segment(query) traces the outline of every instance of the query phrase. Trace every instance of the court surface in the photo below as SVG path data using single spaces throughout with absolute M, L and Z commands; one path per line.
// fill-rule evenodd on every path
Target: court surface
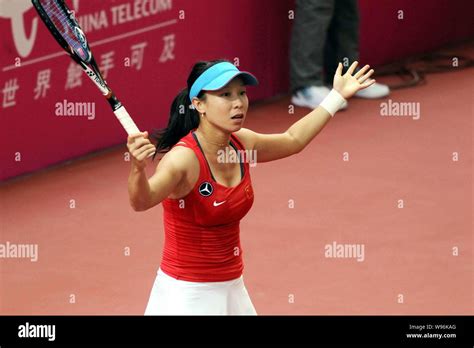
M 450 73 L 429 75 L 425 86 L 393 91 L 388 99 L 378 100 L 350 99 L 348 110 L 340 112 L 304 151 L 290 158 L 270 163 L 259 163 L 251 171 L 255 197 L 254 207 L 240 224 L 245 266 L 244 277 L 247 288 L 259 314 L 317 315 L 388 314 L 472 314 L 472 230 L 472 126 L 473 112 L 472 95 L 473 68 Z M 125 145 L 7 182 L 0 187 L 1 243 L 38 244 L 38 260 L 11 258 L 1 259 L 1 314 L 90 314 L 143 315 L 161 257 L 163 242 L 162 207 L 158 206 L 146 212 L 135 213 L 128 204 L 127 181 L 130 163 L 124 160 Z M 282 132 L 310 110 L 295 107 L 294 114 L 288 114 L 289 95 L 251 105 L 245 127 L 264 133 Z M 419 102 L 421 118 L 381 116 L 381 103 L 396 102 Z M 325 257 L 326 248 L 343 244 L 354 245 L 365 251 L 357 257 Z M 154 170 L 156 162 L 148 168 L 150 175 Z M 459 160 L 452 160 L 456 151 Z

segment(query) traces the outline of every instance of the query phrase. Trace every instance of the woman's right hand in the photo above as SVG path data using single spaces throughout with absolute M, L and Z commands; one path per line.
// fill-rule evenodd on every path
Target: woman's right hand
M 127 147 L 131 155 L 132 159 L 132 165 L 133 165 L 140 169 L 144 169 L 147 166 L 146 159 L 154 153 L 156 149 L 155 145 L 152 144 L 148 138 L 148 132 L 144 132 L 133 134 L 128 136 L 127 141 Z

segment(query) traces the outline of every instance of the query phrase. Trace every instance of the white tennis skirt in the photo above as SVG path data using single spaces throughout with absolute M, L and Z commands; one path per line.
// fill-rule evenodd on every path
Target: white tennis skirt
M 144 315 L 257 315 L 244 284 L 243 276 L 233 280 L 218 282 L 193 282 L 178 280 L 166 274 L 159 268 Z

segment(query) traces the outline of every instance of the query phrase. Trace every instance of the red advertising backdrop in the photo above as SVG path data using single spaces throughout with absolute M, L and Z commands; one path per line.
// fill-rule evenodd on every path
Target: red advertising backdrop
M 195 61 L 205 59 L 227 58 L 242 69 L 252 71 L 261 81 L 260 87 L 248 89 L 252 101 L 288 92 L 288 48 L 291 28 L 290 11 L 294 9 L 294 0 L 192 0 L 69 0 L 68 4 L 73 8 L 87 36 L 96 59 L 109 84 L 142 131 L 165 126 L 172 98 L 184 87 L 189 70 Z M 2 143 L 0 147 L 0 179 L 5 179 L 104 148 L 126 142 L 126 135 L 105 101 L 92 83 L 61 49 L 38 18 L 29 0 L 0 0 L 0 28 L 2 44 L 0 48 L 0 112 L 2 123 Z M 473 34 L 471 24 L 472 4 L 466 6 L 445 0 L 433 1 L 377 1 L 361 0 L 361 60 L 371 64 L 379 64 Z M 85 105 L 84 109 L 70 109 L 76 102 Z M 397 13 L 401 8 L 405 19 L 397 21 Z
M 259 88 L 249 92 L 254 100 L 287 90 L 287 57 L 281 53 L 287 51 L 289 35 L 288 2 L 267 0 L 258 1 L 246 0 L 231 1 L 139 0 L 77 1 L 68 1 L 86 34 L 97 62 L 107 81 L 142 131 L 165 125 L 172 99 L 186 84 L 187 75 L 195 61 L 205 59 L 228 58 L 242 69 L 252 70 L 261 80 Z M 38 18 L 29 0 L 2 1 L 0 28 L 2 34 L 1 77 L 1 117 L 4 124 L 0 159 L 2 179 L 37 169 L 102 148 L 126 142 L 126 135 L 100 93 L 70 58 L 65 55 Z M 71 103 L 87 103 L 87 110 L 71 109 L 76 116 L 63 116 Z

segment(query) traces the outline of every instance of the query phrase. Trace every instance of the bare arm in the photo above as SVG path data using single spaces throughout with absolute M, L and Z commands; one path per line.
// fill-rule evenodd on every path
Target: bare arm
M 303 150 L 325 126 L 331 118 L 331 114 L 327 110 L 320 106 L 318 107 L 292 125 L 286 132 L 278 134 L 261 134 L 243 128 L 237 132 L 237 136 L 242 136 L 247 142 L 249 148 L 257 151 L 258 162 L 267 162 L 287 157 L 297 153 Z M 374 70 L 367 71 L 369 68 L 368 64 L 354 75 L 353 74 L 358 62 L 354 62 L 345 74 L 342 76 L 342 64 L 339 65 L 335 75 L 333 87 L 343 98 L 348 99 L 359 90 L 367 87 L 373 84 L 376 80 L 368 80 Z
M 175 164 L 172 158 L 167 153 L 160 161 L 153 176 L 148 179 L 144 168 L 140 169 L 133 165 L 130 172 L 128 184 L 130 203 L 132 207 L 135 211 L 144 211 L 149 209 L 160 203 L 174 191 L 186 172 Z
M 136 167 L 137 166 L 132 165 L 129 176 L 128 181 L 128 185 L 129 199 L 131 207 L 136 211 L 143 211 L 145 206 L 149 205 L 151 194 L 150 188 L 146 174 L 145 169 L 141 169 Z
M 139 135 L 135 142 L 130 141 L 128 145 L 132 158 L 132 163 L 128 183 L 128 187 L 130 204 L 135 211 L 144 211 L 149 209 L 160 203 L 174 191 L 186 173 L 187 165 L 190 158 L 189 149 L 177 147 L 166 154 L 160 161 L 153 176 L 148 179 L 145 171 L 146 163 L 146 159 L 149 153 L 153 153 L 154 149 L 147 138 Z

